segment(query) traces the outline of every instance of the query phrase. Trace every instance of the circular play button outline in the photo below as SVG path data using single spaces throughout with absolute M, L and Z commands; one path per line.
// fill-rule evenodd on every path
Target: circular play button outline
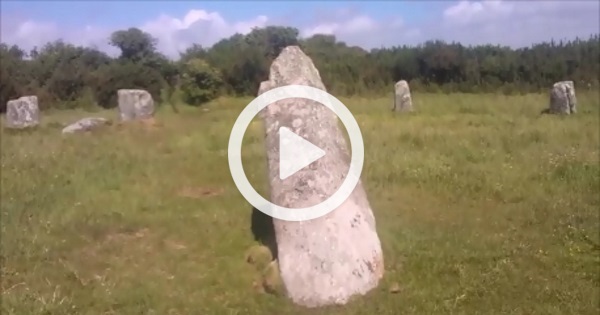
M 359 181 L 364 162 L 364 145 L 362 135 L 358 124 L 351 113 L 343 103 L 334 96 L 320 89 L 303 85 L 288 85 L 275 88 L 263 93 L 249 103 L 240 114 L 232 127 L 228 147 L 228 159 L 230 171 L 235 184 L 240 192 L 249 203 L 262 212 L 274 218 L 287 221 L 301 221 L 314 219 L 325 215 L 337 208 L 351 195 Z M 338 116 L 348 132 L 351 148 L 351 160 L 348 173 L 338 190 L 326 200 L 313 206 L 302 208 L 290 208 L 277 205 L 270 202 L 261 196 L 252 186 L 247 178 L 242 165 L 241 154 L 242 141 L 246 130 L 254 117 L 265 107 L 278 101 L 289 98 L 303 98 L 318 102 L 326 106 Z

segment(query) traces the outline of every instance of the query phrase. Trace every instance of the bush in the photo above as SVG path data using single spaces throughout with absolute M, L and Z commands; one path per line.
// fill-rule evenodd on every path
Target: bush
M 196 106 L 200 105 L 214 99 L 219 96 L 219 91 L 223 83 L 221 75 L 204 60 L 196 58 L 183 63 L 181 71 L 182 75 L 181 80 L 181 88 L 183 99 L 186 103 Z
M 104 108 L 113 108 L 117 106 L 117 91 L 120 89 L 142 89 L 148 91 L 152 96 L 155 103 L 162 103 L 161 94 L 161 89 L 167 84 L 158 71 L 144 65 L 133 63 L 128 61 L 120 62 L 114 62 L 100 68 L 94 72 L 93 77 L 94 85 L 95 89 L 94 93 L 97 103 Z

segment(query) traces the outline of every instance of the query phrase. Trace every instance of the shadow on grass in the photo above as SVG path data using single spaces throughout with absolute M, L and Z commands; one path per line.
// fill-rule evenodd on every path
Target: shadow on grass
M 251 230 L 255 240 L 261 243 L 265 246 L 268 247 L 272 254 L 273 259 L 277 259 L 278 255 L 274 227 L 273 222 L 273 218 L 253 207 L 251 217 Z

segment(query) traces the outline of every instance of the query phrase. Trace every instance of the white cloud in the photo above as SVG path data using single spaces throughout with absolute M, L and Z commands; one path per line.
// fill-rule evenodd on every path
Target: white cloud
M 585 38 L 591 34 L 600 32 L 600 23 L 598 17 L 600 10 L 600 3 L 596 1 L 469 1 L 463 0 L 447 8 L 443 12 L 441 22 L 436 25 L 430 25 L 424 28 L 430 35 L 447 40 L 455 40 L 467 44 L 497 43 L 516 47 L 527 46 L 535 42 L 548 41 L 553 38 L 557 40 L 562 39 L 573 39 L 577 36 Z
M 59 34 L 59 30 L 54 23 L 37 22 L 29 20 L 20 21 L 16 19 L 8 17 L 0 19 L 0 35 L 3 42 L 11 43 L 15 43 L 24 48 L 30 49 L 34 46 L 44 42 L 48 38 L 56 38 Z
M 499 44 L 520 47 L 544 41 L 565 39 L 586 38 L 591 34 L 600 32 L 600 24 L 598 16 L 600 9 L 600 3 L 596 1 L 510 1 L 506 0 L 474 1 L 461 1 L 451 2 L 440 13 L 430 15 L 428 20 L 418 24 L 409 24 L 400 19 L 393 20 L 379 19 L 362 15 L 346 16 L 339 19 L 304 28 L 302 34 L 309 35 L 320 32 L 332 34 L 351 45 L 358 45 L 368 48 L 393 45 L 416 44 L 433 39 L 439 39 L 449 41 L 458 41 L 464 44 Z
M 463 0 L 457 4 L 449 7 L 443 12 L 443 16 L 446 21 L 460 25 L 466 25 L 484 22 L 488 22 L 508 17 L 512 14 L 516 3 L 497 1 L 499 0 L 491 1 L 472 2 Z
M 3 42 L 10 44 L 16 44 L 23 49 L 29 51 L 36 47 L 40 48 L 48 42 L 60 39 L 72 44 L 98 48 L 112 55 L 116 54 L 118 51 L 113 47 L 108 44 L 108 34 L 110 34 L 110 30 L 100 28 L 88 25 L 80 29 L 70 30 L 61 29 L 57 24 L 53 22 L 26 20 L 21 20 L 3 16 L 0 20 L 0 37 Z
M 477 44 L 488 43 L 515 46 L 526 46 L 532 43 L 556 39 L 572 39 L 577 36 L 584 37 L 599 32 L 600 26 L 598 15 L 600 3 L 596 1 L 494 1 L 464 1 L 448 2 L 444 8 L 428 15 L 428 19 L 415 24 L 399 17 L 385 18 L 367 15 L 355 8 L 345 8 L 320 16 L 318 21 L 306 22 L 302 25 L 291 25 L 299 28 L 302 37 L 318 33 L 334 35 L 349 44 L 370 48 L 393 45 L 416 44 L 432 39 L 440 39 L 448 41 L 459 41 L 465 44 Z M 194 9 L 179 17 L 164 14 L 139 25 L 134 25 L 158 38 L 158 49 L 169 56 L 177 57 L 179 52 L 196 43 L 206 47 L 236 33 L 249 33 L 253 27 L 265 27 L 273 20 L 263 15 L 239 21 L 228 21 L 220 13 Z M 48 41 L 60 38 L 75 44 L 93 46 L 113 54 L 117 53 L 116 49 L 108 45 L 108 38 L 113 29 L 89 25 L 81 29 L 62 28 L 55 22 L 35 21 L 2 15 L 0 33 L 3 42 L 14 43 L 28 50 L 36 45 L 40 46 Z
M 316 34 L 324 34 L 328 35 L 337 34 L 345 34 L 368 33 L 372 32 L 377 26 L 373 19 L 367 16 L 358 16 L 348 19 L 350 20 L 339 22 L 332 22 L 320 24 L 307 28 L 301 32 L 301 36 L 305 37 L 309 37 Z
M 151 34 L 158 39 L 158 50 L 172 57 L 178 57 L 178 53 L 195 43 L 204 46 L 210 46 L 222 39 L 237 33 L 247 34 L 252 28 L 266 26 L 268 18 L 262 15 L 249 20 L 233 22 L 226 21 L 218 12 L 209 12 L 202 10 L 191 10 L 182 17 L 178 18 L 163 14 L 154 19 L 140 25 L 133 25 Z M 108 44 L 108 38 L 115 29 L 101 28 L 90 26 L 77 30 L 61 28 L 54 22 L 12 19 L 3 17 L 0 21 L 1 25 L 0 34 L 2 41 L 11 44 L 17 44 L 22 48 L 30 50 L 35 46 L 39 47 L 50 41 L 60 39 L 73 44 L 88 46 L 94 46 L 113 55 L 118 54 L 118 50 Z
M 409 39 L 413 39 L 420 34 L 418 29 L 406 26 L 402 19 L 397 18 L 378 21 L 371 17 L 364 15 L 357 15 L 351 17 L 339 18 L 332 22 L 326 22 L 322 23 L 302 29 L 300 33 L 302 37 L 309 37 L 315 34 L 319 34 L 335 35 L 337 39 L 345 42 L 349 45 L 355 45 L 367 48 L 371 48 L 383 46 Z
M 166 15 L 162 15 L 156 19 L 148 22 L 141 26 L 140 28 L 158 38 L 158 49 L 169 56 L 178 56 L 178 52 L 182 52 L 188 47 L 195 43 L 204 46 L 210 46 L 222 39 L 237 33 L 245 34 L 250 32 L 253 27 L 264 27 L 268 21 L 267 17 L 262 15 L 246 21 L 232 22 L 227 22 L 218 12 L 209 12 L 202 10 L 191 10 L 181 19 Z

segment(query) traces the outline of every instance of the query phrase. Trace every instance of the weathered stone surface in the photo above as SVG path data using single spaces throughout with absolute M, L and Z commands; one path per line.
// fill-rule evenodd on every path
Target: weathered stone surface
M 150 93 L 144 90 L 136 89 L 120 89 L 118 92 L 118 102 L 121 121 L 126 121 L 140 119 L 148 119 L 154 116 L 154 102 Z
M 37 96 L 24 96 L 14 100 L 10 100 L 7 102 L 6 117 L 6 126 L 9 128 L 19 129 L 33 127 L 39 125 L 40 116 Z
M 99 117 L 91 117 L 87 118 L 84 118 L 62 129 L 62 133 L 64 134 L 80 132 L 88 131 L 96 128 L 101 126 L 110 124 L 110 121 L 107 119 Z
M 576 113 L 576 105 L 577 101 L 576 98 L 574 85 L 573 81 L 561 81 L 555 83 L 552 88 L 550 94 L 550 103 L 548 113 L 553 114 L 565 114 L 567 115 Z
M 400 112 L 409 112 L 413 110 L 412 100 L 410 91 L 408 83 L 404 80 L 400 80 L 395 84 L 394 103 L 393 110 Z
M 325 216 L 304 222 L 292 222 L 273 219 L 277 245 L 277 257 L 281 276 L 287 296 L 295 303 L 308 307 L 315 307 L 334 304 L 345 304 L 351 296 L 366 293 L 377 286 L 384 273 L 383 256 L 380 241 L 376 231 L 375 219 L 360 181 L 352 194 L 343 204 Z M 348 146 L 338 124 L 338 117 L 322 104 L 302 98 L 293 98 L 276 102 L 265 108 L 262 117 L 266 134 L 266 140 L 271 202 L 291 208 L 300 208 L 315 205 L 330 197 L 340 186 L 348 172 L 350 158 Z M 271 65 L 269 80 L 261 84 L 259 94 L 277 87 L 293 84 L 306 85 L 326 90 L 320 76 L 311 59 L 296 46 L 289 46 L 284 49 Z M 287 127 L 292 131 L 325 151 L 327 155 L 282 181 L 279 177 L 279 127 Z

